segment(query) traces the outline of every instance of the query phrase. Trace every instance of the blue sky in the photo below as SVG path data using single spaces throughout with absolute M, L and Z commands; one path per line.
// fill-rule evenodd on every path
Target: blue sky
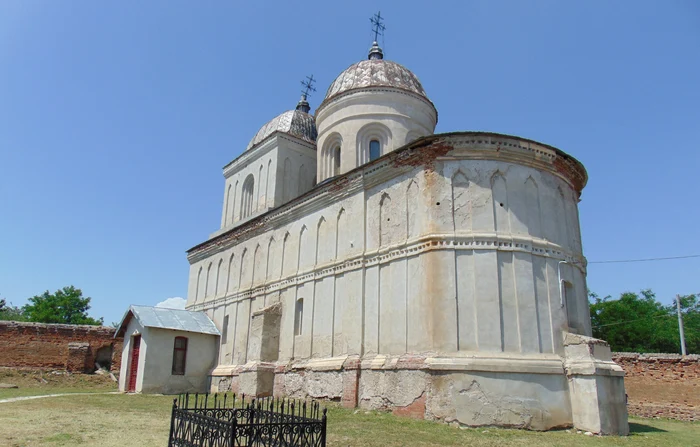
M 185 252 L 219 227 L 223 190 L 222 166 L 240 154 L 260 126 L 282 111 L 293 108 L 299 98 L 300 80 L 313 72 L 319 91 L 309 99 L 314 108 L 327 87 L 344 68 L 365 57 L 371 43 L 369 17 L 379 9 L 386 18 L 385 55 L 415 72 L 440 112 L 437 131 L 484 130 L 523 136 L 559 147 L 584 162 L 590 178 L 580 204 L 584 251 L 589 261 L 698 254 L 698 188 L 700 109 L 700 2 L 691 1 L 579 1 L 347 2 L 121 1 L 117 2 L 6 0 L 0 3 L 0 295 L 20 306 L 29 296 L 73 284 L 93 299 L 91 314 L 116 322 L 130 303 L 152 305 L 166 298 L 186 295 L 188 268 Z M 602 295 L 652 288 L 664 303 L 677 294 L 700 292 L 700 258 L 659 262 L 589 265 L 588 288 Z

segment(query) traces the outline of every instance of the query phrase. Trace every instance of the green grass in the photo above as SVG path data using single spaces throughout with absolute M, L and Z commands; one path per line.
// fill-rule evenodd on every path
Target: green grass
M 19 388 L 0 388 L 0 400 L 17 397 L 53 394 L 95 392 L 106 392 L 117 391 L 117 384 L 107 376 L 95 375 L 55 373 L 48 371 L 26 370 L 18 370 L 6 368 L 0 368 L 0 383 L 7 383 L 19 386 Z
M 72 445 L 112 447 L 134 446 L 161 447 L 167 444 L 172 397 L 151 395 L 77 395 L 0 404 L 0 445 L 14 447 L 39 445 L 54 446 Z M 688 423 L 666 420 L 631 419 L 632 434 L 628 437 L 590 437 L 571 431 L 532 432 L 528 431 L 490 428 L 465 429 L 434 422 L 397 417 L 387 413 L 346 410 L 334 406 L 329 408 L 328 445 L 357 447 L 440 446 L 530 446 L 540 447 L 561 446 L 570 447 L 587 446 L 700 446 L 700 423 Z

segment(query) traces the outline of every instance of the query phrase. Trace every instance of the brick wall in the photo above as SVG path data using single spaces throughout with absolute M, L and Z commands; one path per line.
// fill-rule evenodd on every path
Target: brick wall
M 682 357 L 677 354 L 649 354 L 627 353 L 613 353 L 613 360 L 619 364 L 625 371 L 625 385 L 628 396 L 628 410 L 631 415 L 653 418 L 671 418 L 686 421 L 700 421 L 700 355 L 692 355 Z
M 650 354 L 628 353 L 620 352 L 622 353 L 613 353 L 613 360 L 623 368 L 627 377 L 643 377 L 660 381 L 691 380 L 696 380 L 700 379 L 700 355 L 690 355 L 683 357 L 678 354 Z
M 0 321 L 0 367 L 24 367 L 65 369 L 75 372 L 92 372 L 95 368 L 95 362 L 99 348 L 105 348 L 102 352 L 108 351 L 111 345 L 111 369 L 114 373 L 119 371 L 122 347 L 122 339 L 113 339 L 115 328 L 95 326 L 29 323 L 4 321 Z

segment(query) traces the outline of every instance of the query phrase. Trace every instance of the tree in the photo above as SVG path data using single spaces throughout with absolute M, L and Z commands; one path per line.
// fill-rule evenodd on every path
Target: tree
M 654 293 L 650 290 L 643 290 L 638 294 L 628 292 L 621 294 L 620 299 L 614 300 L 609 296 L 601 299 L 594 293 L 590 293 L 591 301 L 590 308 L 593 336 L 608 341 L 613 351 L 642 352 L 680 352 L 680 341 L 675 303 L 667 306 L 657 301 Z M 687 353 L 700 353 L 700 303 L 696 294 L 681 297 L 681 307 L 685 328 Z
M 21 310 L 31 322 L 72 324 L 103 325 L 103 318 L 97 319 L 88 316 L 87 312 L 90 308 L 91 297 L 82 297 L 82 291 L 72 286 L 62 288 L 51 295 L 47 289 L 43 294 L 29 298 L 30 304 L 25 305 Z
M 11 303 L 8 305 L 5 298 L 0 298 L 0 321 L 27 321 L 27 318 L 23 315 L 22 311 L 19 307 L 11 305 L 13 304 Z

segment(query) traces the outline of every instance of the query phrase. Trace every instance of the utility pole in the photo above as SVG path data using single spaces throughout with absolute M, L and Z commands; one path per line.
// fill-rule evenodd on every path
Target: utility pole
M 685 343 L 683 323 L 681 311 L 680 301 L 680 297 L 678 294 L 676 297 L 677 310 L 679 329 L 681 346 L 681 350 L 682 356 L 686 356 L 686 347 Z

